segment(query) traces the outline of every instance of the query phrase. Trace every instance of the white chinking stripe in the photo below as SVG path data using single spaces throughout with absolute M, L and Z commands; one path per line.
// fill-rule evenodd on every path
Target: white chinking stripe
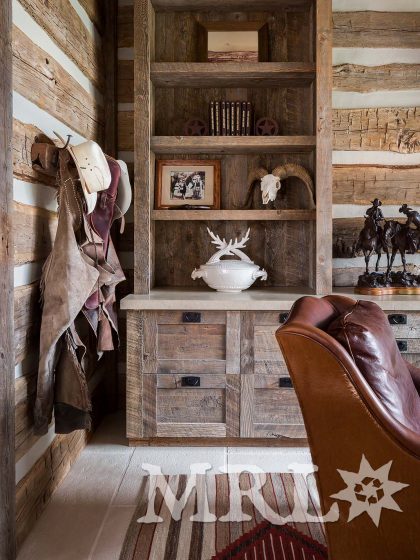
M 13 181 L 13 197 L 14 201 L 19 203 L 44 209 L 53 212 L 57 212 L 57 189 L 53 187 L 37 183 L 31 183 L 14 178 Z
M 420 12 L 420 5 L 419 0 L 333 0 L 332 6 L 334 12 L 369 11 L 392 12 Z
M 385 151 L 337 151 L 332 152 L 332 163 L 335 165 L 391 165 L 405 166 L 420 165 L 420 153 L 403 154 L 395 152 Z
M 86 28 L 92 36 L 94 36 L 95 40 L 100 42 L 100 37 L 93 22 L 92 21 L 84 8 L 77 0 L 69 0 L 70 4 L 71 4 Z
M 394 91 L 386 91 L 382 90 L 373 92 L 361 93 L 357 92 L 339 91 L 337 90 L 332 92 L 332 104 L 334 109 L 372 108 L 387 107 L 415 107 L 420 105 L 420 90 Z
M 25 376 L 38 369 L 38 363 L 39 355 L 32 353 L 24 358 L 20 363 L 15 366 L 15 380 Z
M 121 112 L 129 112 L 134 111 L 134 103 L 118 103 L 118 111 Z
M 68 126 L 44 110 L 40 108 L 35 104 L 27 99 L 16 91 L 13 91 L 13 117 L 24 123 L 32 124 L 40 129 L 51 139 L 55 139 L 54 131 L 55 131 L 65 138 L 67 134 L 72 134 L 72 143 L 77 144 L 85 141 L 86 139 Z
M 103 105 L 103 96 L 72 60 L 58 47 L 50 37 L 35 21 L 24 9 L 18 0 L 13 0 L 13 23 L 24 33 L 30 38 L 32 42 L 48 53 L 52 57 L 62 66 L 64 70 L 68 72 L 98 103 Z
M 118 60 L 134 60 L 134 48 L 128 47 L 129 48 L 123 47 L 119 48 L 118 49 Z
M 365 268 L 365 261 L 363 255 L 362 257 L 350 258 L 333 258 L 333 269 L 346 269 L 361 268 Z M 407 264 L 412 264 L 420 266 L 420 254 L 419 253 L 412 255 L 406 255 Z M 401 266 L 402 263 L 400 255 L 397 255 L 395 259 L 394 266 Z M 382 257 L 380 262 L 380 266 L 385 267 L 386 265 L 386 255 L 382 254 Z M 372 255 L 371 264 L 376 262 L 376 256 Z
M 15 473 L 16 471 L 16 485 L 20 482 L 32 468 L 37 461 L 44 454 L 55 439 L 55 427 L 53 423 L 49 428 L 48 433 L 38 439 L 38 440 L 30 449 L 16 464 Z
M 365 204 L 361 205 L 351 204 L 333 204 L 333 219 L 352 218 L 359 218 L 364 216 L 367 205 Z M 380 207 L 385 218 L 403 218 L 404 216 L 398 212 L 401 205 L 384 205 Z
M 125 161 L 127 163 L 134 163 L 134 152 L 132 151 L 119 151 L 118 154 L 118 158 Z
M 17 266 L 14 267 L 14 288 L 28 285 L 36 281 L 41 277 L 43 262 L 36 261 Z
M 411 49 L 397 48 L 365 48 L 343 47 L 335 47 L 333 50 L 333 66 L 344 64 L 352 64 L 364 66 L 370 66 L 374 67 L 379 65 L 384 65 L 396 63 L 407 64 L 420 64 L 420 49 L 415 48 Z

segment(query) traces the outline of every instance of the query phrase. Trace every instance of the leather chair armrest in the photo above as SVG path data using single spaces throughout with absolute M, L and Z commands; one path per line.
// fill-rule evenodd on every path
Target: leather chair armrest
M 418 368 L 406 360 L 404 360 L 409 370 L 415 386 L 420 396 L 420 368 Z

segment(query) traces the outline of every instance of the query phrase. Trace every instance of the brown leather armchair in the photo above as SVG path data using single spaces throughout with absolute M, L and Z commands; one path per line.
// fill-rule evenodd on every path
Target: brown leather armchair
M 400 401 L 401 417 L 394 413 L 392 394 L 390 399 L 381 398 L 343 345 L 327 332 L 332 323 L 355 306 L 355 300 L 340 296 L 328 296 L 324 298 L 306 297 L 296 302 L 286 322 L 277 332 L 276 336 L 289 370 L 303 414 L 313 461 L 319 470 L 316 475 L 323 516 L 336 502 L 339 507 L 339 520 L 326 524 L 329 560 L 420 560 L 420 427 L 419 410 L 420 370 L 410 365 L 401 366 L 402 356 L 393 354 L 398 345 L 388 342 L 375 350 L 379 353 L 391 353 L 389 363 L 401 364 L 378 381 L 385 384 L 387 378 L 398 385 L 401 370 L 408 367 L 409 374 L 408 390 L 413 390 L 415 406 L 405 410 L 406 396 Z M 351 503 L 333 496 L 348 486 L 337 470 L 358 473 L 363 455 L 375 471 L 392 461 L 388 479 L 408 485 L 391 496 L 402 510 L 382 509 L 378 528 L 366 511 L 348 522 Z M 374 493 L 367 498 L 366 488 L 355 484 L 352 489 L 356 500 L 382 504 L 382 494 Z M 395 389 L 395 401 L 400 396 Z M 370 480 L 364 480 L 363 484 L 369 484 Z

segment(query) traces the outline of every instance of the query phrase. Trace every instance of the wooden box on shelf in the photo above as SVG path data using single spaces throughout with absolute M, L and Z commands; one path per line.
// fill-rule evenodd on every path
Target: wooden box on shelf
M 199 324 L 185 324 L 179 317 L 189 309 L 178 308 L 168 312 L 164 290 L 176 290 L 189 296 L 194 285 L 190 272 L 208 259 L 212 250 L 206 235 L 206 226 L 227 239 L 241 236 L 251 226 L 251 241 L 247 248 L 250 258 L 268 271 L 267 289 L 287 292 L 324 294 L 331 290 L 331 191 L 331 0 L 261 0 L 257 5 L 249 0 L 135 0 L 135 129 L 134 136 L 135 174 L 134 241 L 135 293 L 149 297 L 153 308 L 128 308 L 127 403 L 128 438 L 133 442 L 170 441 L 176 444 L 191 440 L 216 442 L 223 438 L 242 443 L 270 438 L 279 444 L 303 441 L 305 434 L 297 402 L 273 334 L 279 322 L 265 312 L 264 287 L 257 295 L 262 307 L 249 313 L 246 297 L 233 311 L 231 301 L 221 298 L 217 309 L 207 312 L 212 293 L 203 286 L 194 307 L 204 320 Z M 155 208 L 156 160 L 219 160 L 221 169 L 220 209 L 200 210 L 171 210 Z M 269 115 L 279 123 L 281 135 L 264 137 L 248 136 L 183 136 L 183 124 L 193 116 L 206 121 L 210 101 L 217 99 L 251 101 L 257 117 Z M 216 30 L 230 21 L 234 27 L 264 22 L 263 62 L 203 62 L 203 25 Z M 300 164 L 312 175 L 316 191 L 316 209 L 309 208 L 298 180 L 291 178 L 284 180 L 274 210 L 258 204 L 250 208 L 245 205 L 250 172 L 261 166 L 269 170 L 286 163 Z M 198 379 L 199 385 L 184 385 Z

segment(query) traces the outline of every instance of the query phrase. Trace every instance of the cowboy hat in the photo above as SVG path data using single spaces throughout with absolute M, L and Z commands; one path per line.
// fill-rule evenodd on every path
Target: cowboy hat
M 377 198 L 375 198 L 372 202 L 371 200 L 371 204 L 381 206 L 382 204 L 382 202 Z
M 56 133 L 54 134 L 64 143 L 72 158 L 77 168 L 83 192 L 87 206 L 87 214 L 89 214 L 94 210 L 97 200 L 97 193 L 107 189 L 110 185 L 111 181 L 111 173 L 103 151 L 97 143 L 90 140 L 74 146 L 69 143 L 66 144 L 62 138 Z
M 127 212 L 131 205 L 132 199 L 132 189 L 129 176 L 127 165 L 124 161 L 120 160 L 116 160 L 121 169 L 121 174 L 118 187 L 116 202 L 122 216 Z

